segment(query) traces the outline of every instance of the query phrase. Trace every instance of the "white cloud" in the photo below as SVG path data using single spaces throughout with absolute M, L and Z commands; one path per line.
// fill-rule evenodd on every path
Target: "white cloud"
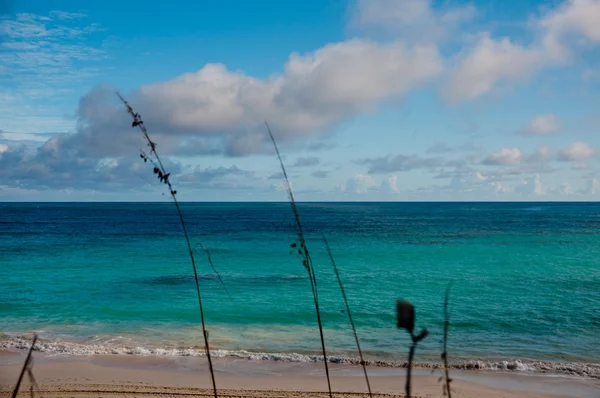
M 543 17 L 539 23 L 540 27 L 546 31 L 543 40 L 543 45 L 547 52 L 553 57 L 557 59 L 565 59 L 571 57 L 571 43 L 567 42 L 569 37 L 575 35 L 583 38 L 589 42 L 600 42 L 600 0 L 567 0 L 560 6 Z
M 533 154 L 527 157 L 527 161 L 530 163 L 540 163 L 544 162 L 549 159 L 550 155 L 550 149 L 548 145 L 540 145 Z
M 391 175 L 382 180 L 381 187 L 381 192 L 383 193 L 394 194 L 398 194 L 400 191 L 398 185 L 398 179 L 396 175 Z
M 467 193 L 471 195 L 476 195 L 481 198 L 494 197 L 510 192 L 511 191 L 500 182 L 496 180 L 494 173 L 488 174 L 489 173 L 483 174 L 482 172 L 468 169 L 456 169 L 453 174 L 450 183 L 448 187 L 451 193 Z
M 516 148 L 501 148 L 484 159 L 483 163 L 487 165 L 512 165 L 519 164 L 523 158 L 523 154 L 520 149 Z
M 170 81 L 141 87 L 137 96 L 131 100 L 146 118 L 146 123 L 164 131 L 175 131 L 192 135 L 226 137 L 228 152 L 235 154 L 257 152 L 264 137 L 264 120 L 268 120 L 278 138 L 306 135 L 358 113 L 370 110 L 383 100 L 398 97 L 439 74 L 442 68 L 442 60 L 434 46 L 407 46 L 399 41 L 383 44 L 365 40 L 354 40 L 328 45 L 314 52 L 303 55 L 292 54 L 284 67 L 283 74 L 265 79 L 254 78 L 238 71 L 234 73 L 221 64 L 209 64 L 197 72 L 184 75 Z
M 539 174 L 535 174 L 535 175 L 528 179 L 522 181 L 520 185 L 515 188 L 515 192 L 524 194 L 528 196 L 540 196 L 545 194 L 540 178 Z
M 8 151 L 9 148 L 8 145 L 4 144 L 0 144 L 0 154 L 1 154 Z
M 451 73 L 443 89 L 444 97 L 452 103 L 470 100 L 501 88 L 525 80 L 541 68 L 563 64 L 571 60 L 573 49 L 581 49 L 583 44 L 596 44 L 600 42 L 600 0 L 567 0 L 561 5 L 535 20 L 529 25 L 533 27 L 531 32 L 534 37 L 541 38 L 527 45 L 517 43 L 507 37 L 499 38 L 492 38 L 489 33 L 483 33 L 473 46 L 466 47 L 458 57 L 458 63 Z
M 567 196 L 573 194 L 570 184 L 565 182 L 566 183 L 562 183 L 558 189 L 558 192 L 559 194 Z
M 556 116 L 552 114 L 541 114 L 535 116 L 522 131 L 523 134 L 530 135 L 549 135 L 558 133 L 560 129 L 560 125 Z
M 593 195 L 600 193 L 600 182 L 595 178 L 593 178 L 588 180 L 587 188 L 585 191 L 585 193 Z
M 379 186 L 375 182 L 369 175 L 361 174 L 356 174 L 354 177 L 349 179 L 346 185 L 345 190 L 350 193 L 355 193 L 364 194 L 377 188 Z
M 487 34 L 483 34 L 472 48 L 467 49 L 460 55 L 458 65 L 450 74 L 448 80 L 443 89 L 444 96 L 452 103 L 470 100 L 495 90 L 503 83 L 512 84 L 526 79 L 541 66 L 543 59 L 543 52 L 527 48 L 513 42 L 510 38 L 494 39 Z
M 578 161 L 587 159 L 593 157 L 597 154 L 597 151 L 591 147 L 588 143 L 580 141 L 574 142 L 561 149 L 558 154 L 558 159 L 564 161 Z
M 472 18 L 476 11 L 474 6 L 470 5 L 452 8 L 440 7 L 432 7 L 432 0 L 358 0 L 351 25 L 360 27 L 364 29 L 371 29 L 390 32 L 406 39 L 415 40 L 428 40 L 435 41 L 449 37 L 451 32 L 462 23 Z
M 510 192 L 510 189 L 509 188 L 504 186 L 501 182 L 497 181 L 494 181 L 490 183 L 490 184 L 492 191 L 495 193 L 501 194 L 502 193 L 506 193 Z

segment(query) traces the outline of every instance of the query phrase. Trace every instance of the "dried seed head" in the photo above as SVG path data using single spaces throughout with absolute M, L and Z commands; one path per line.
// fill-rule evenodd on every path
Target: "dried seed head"
M 396 304 L 397 318 L 397 327 L 406 329 L 409 333 L 413 333 L 415 321 L 415 317 L 414 306 L 410 302 L 402 300 L 397 300 Z

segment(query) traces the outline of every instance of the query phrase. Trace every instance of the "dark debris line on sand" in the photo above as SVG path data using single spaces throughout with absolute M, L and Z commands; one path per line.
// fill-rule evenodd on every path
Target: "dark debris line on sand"
M 184 397 L 209 397 L 213 395 L 212 389 L 202 388 L 153 386 L 119 385 L 85 384 L 46 384 L 40 386 L 39 393 L 56 397 L 89 396 L 103 395 L 118 396 L 130 396 L 141 397 L 145 396 Z M 261 397 L 270 398 L 288 398 L 303 397 L 312 398 L 325 397 L 330 396 L 328 392 L 313 391 L 283 390 L 239 390 L 223 389 L 218 392 L 221 397 L 240 398 L 244 397 L 249 398 L 257 398 Z M 348 392 L 336 392 L 333 397 L 367 397 L 366 393 Z M 405 395 L 399 395 L 379 393 L 373 393 L 372 397 L 391 398 L 401 398 Z M 0 397 L 5 395 L 5 386 L 0 386 Z M 417 398 L 425 398 L 421 396 L 413 396 Z

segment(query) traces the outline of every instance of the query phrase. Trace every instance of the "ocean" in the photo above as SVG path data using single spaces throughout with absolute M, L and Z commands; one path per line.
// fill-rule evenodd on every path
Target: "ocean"
M 395 299 L 410 300 L 416 308 L 417 328 L 427 328 L 431 334 L 419 344 L 415 360 L 426 365 L 441 361 L 444 291 L 451 284 L 449 355 L 455 366 L 523 371 L 548 371 L 600 378 L 600 203 L 529 203 L 299 203 L 299 210 L 315 267 L 326 343 L 332 362 L 354 362 L 357 356 L 344 305 L 322 238 L 326 235 L 341 273 L 366 358 L 386 367 L 404 363 L 410 341 L 406 331 L 395 328 Z M 167 203 L 0 203 L 0 349 L 26 348 L 33 330 L 41 334 L 40 350 L 52 355 L 122 354 L 176 356 L 204 355 L 193 273 L 174 204 Z M 287 361 L 319 361 L 320 342 L 308 276 L 297 254 L 289 248 L 296 239 L 289 203 L 183 203 L 182 209 L 196 254 L 210 340 L 216 356 Z M 223 282 L 215 275 L 200 244 L 206 245 Z

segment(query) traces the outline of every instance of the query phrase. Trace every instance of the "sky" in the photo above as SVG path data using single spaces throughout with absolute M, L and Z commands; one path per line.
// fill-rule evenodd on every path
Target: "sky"
M 301 0 L 219 0 L 151 2 L 142 0 L 89 2 L 58 0 L 0 1 L 0 201 L 167 201 L 169 193 L 139 156 L 147 147 L 115 93 L 119 91 L 142 117 L 182 201 L 283 201 L 287 199 L 278 162 L 264 122 L 268 122 L 278 143 L 297 201 L 596 201 L 600 193 L 600 0 Z

